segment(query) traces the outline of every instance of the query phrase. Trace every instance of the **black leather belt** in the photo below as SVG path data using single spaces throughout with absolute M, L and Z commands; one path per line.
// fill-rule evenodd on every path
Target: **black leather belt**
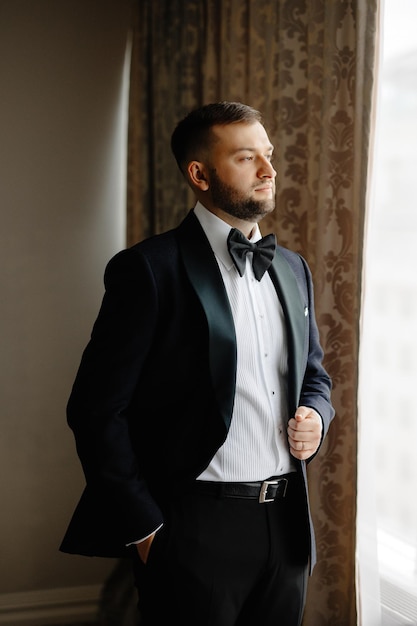
M 195 487 L 198 492 L 218 497 L 232 498 L 255 499 L 260 503 L 267 503 L 286 496 L 289 481 L 288 478 L 280 477 L 282 478 L 271 478 L 262 482 L 227 482 L 205 481 L 196 481 Z

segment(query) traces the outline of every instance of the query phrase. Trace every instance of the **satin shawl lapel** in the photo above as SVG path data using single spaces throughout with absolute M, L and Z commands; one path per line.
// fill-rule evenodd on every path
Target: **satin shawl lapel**
M 215 256 L 200 224 L 194 214 L 190 212 L 177 230 L 179 246 L 187 274 L 199 298 L 207 318 L 209 333 L 209 358 L 211 374 L 220 412 L 228 429 L 230 425 L 234 400 L 236 376 L 236 342 L 233 318 L 228 299 Z
M 269 272 L 271 278 L 277 291 L 285 316 L 287 327 L 289 347 L 289 387 L 288 391 L 291 408 L 295 410 L 298 404 L 305 371 L 305 359 L 306 333 L 308 321 L 308 311 L 307 304 L 302 299 L 301 293 L 294 273 L 288 263 L 279 250 L 277 250 Z

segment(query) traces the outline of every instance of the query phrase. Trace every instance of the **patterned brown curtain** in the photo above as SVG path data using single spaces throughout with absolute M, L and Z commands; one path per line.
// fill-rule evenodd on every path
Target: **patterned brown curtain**
M 358 348 L 362 258 L 369 137 L 378 0 L 140 0 L 135 3 L 129 124 L 128 244 L 176 225 L 194 204 L 194 198 L 178 172 L 169 147 L 173 127 L 191 108 L 215 100 L 239 100 L 261 110 L 271 139 L 276 148 L 278 173 L 277 210 L 261 226 L 262 232 L 275 231 L 281 243 L 304 254 L 312 269 L 316 288 L 316 312 L 326 356 L 326 365 L 333 379 L 336 416 L 323 451 L 309 468 L 312 500 L 318 543 L 318 564 L 310 581 L 305 626 L 352 626 L 357 624 L 355 573 Z

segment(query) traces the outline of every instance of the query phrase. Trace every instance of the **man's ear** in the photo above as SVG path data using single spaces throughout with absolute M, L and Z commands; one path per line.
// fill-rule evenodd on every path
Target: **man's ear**
M 196 161 L 191 161 L 187 167 L 187 172 L 190 182 L 193 186 L 201 191 L 207 191 L 209 187 L 209 183 L 208 178 L 206 172 L 207 172 L 206 167 L 203 163 Z

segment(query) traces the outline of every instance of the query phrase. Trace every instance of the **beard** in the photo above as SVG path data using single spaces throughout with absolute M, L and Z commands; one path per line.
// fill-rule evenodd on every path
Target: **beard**
M 247 221 L 258 222 L 264 217 L 275 209 L 275 198 L 260 200 L 253 199 L 245 195 L 240 191 L 224 182 L 219 177 L 215 169 L 210 169 L 210 183 L 211 199 L 214 205 L 226 213 L 236 218 Z

